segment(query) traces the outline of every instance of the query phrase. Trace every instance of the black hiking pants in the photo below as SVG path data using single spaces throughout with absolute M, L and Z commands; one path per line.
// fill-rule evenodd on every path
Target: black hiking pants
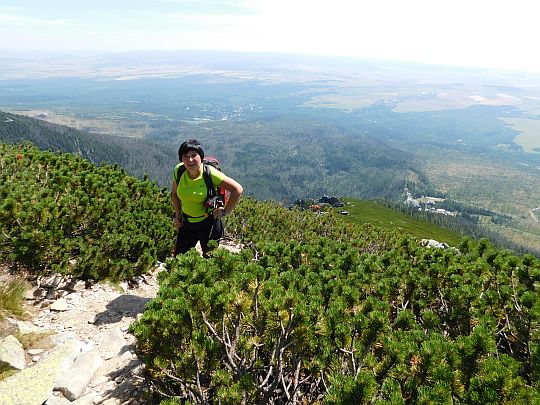
M 187 252 L 190 249 L 196 246 L 199 241 L 204 255 L 209 251 L 208 245 L 208 241 L 211 240 L 219 241 L 223 236 L 224 231 L 221 219 L 215 220 L 213 216 L 209 215 L 205 220 L 194 223 L 189 222 L 185 217 L 182 222 L 182 227 L 178 230 L 174 255 Z

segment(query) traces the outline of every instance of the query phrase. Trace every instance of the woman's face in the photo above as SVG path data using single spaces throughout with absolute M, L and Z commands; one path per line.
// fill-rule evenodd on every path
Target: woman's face
M 186 168 L 189 172 L 193 172 L 198 171 L 202 162 L 201 163 L 201 158 L 199 154 L 195 151 L 193 150 L 189 150 L 188 152 L 183 155 L 182 156 L 182 162 Z

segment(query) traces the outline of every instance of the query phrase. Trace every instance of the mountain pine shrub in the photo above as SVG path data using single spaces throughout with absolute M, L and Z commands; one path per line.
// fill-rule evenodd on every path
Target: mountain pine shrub
M 147 271 L 159 258 L 163 259 L 170 252 L 173 241 L 169 195 L 164 189 L 160 190 L 148 180 L 140 180 L 129 176 L 116 166 L 105 165 L 97 166 L 75 155 L 42 151 L 30 145 L 14 145 L 0 144 L 0 251 L 3 257 L 12 262 L 21 264 L 34 273 L 60 272 L 84 279 L 122 279 Z
M 193 251 L 168 261 L 167 271 L 160 274 L 160 291 L 132 330 L 138 340 L 138 350 L 147 365 L 157 389 L 169 403 L 273 403 L 386 404 L 449 403 L 459 404 L 514 403 L 536 403 L 540 401 L 539 380 L 540 265 L 538 259 L 528 255 L 521 257 L 495 249 L 486 241 L 463 241 L 464 251 L 423 248 L 410 237 L 369 227 L 335 225 L 332 214 L 316 216 L 285 210 L 270 202 L 260 204 L 245 198 L 226 224 L 239 239 L 249 242 L 248 248 L 236 255 L 218 249 L 209 260 L 203 259 Z

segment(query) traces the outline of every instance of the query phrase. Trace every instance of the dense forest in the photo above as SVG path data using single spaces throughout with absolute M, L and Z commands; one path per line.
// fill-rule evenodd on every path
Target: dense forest
M 176 150 L 167 148 L 162 145 L 133 138 L 88 133 L 70 127 L 48 123 L 46 121 L 15 114 L 0 112 L 0 141 L 13 144 L 25 142 L 30 142 L 43 150 L 60 151 L 77 154 L 93 163 L 102 163 L 117 164 L 127 170 L 131 175 L 142 178 L 146 175 L 159 184 L 164 185 L 169 183 L 170 170 L 163 169 L 175 166 L 177 159 Z
M 204 144 L 207 154 L 218 155 L 228 173 L 243 184 L 249 195 L 261 199 L 286 200 L 291 201 L 300 196 L 316 195 L 324 193 L 335 193 L 339 190 L 350 190 L 351 194 L 365 198 L 376 197 L 393 198 L 402 190 L 407 177 L 422 178 L 408 162 L 409 156 L 378 142 L 362 137 L 354 139 L 344 136 L 335 128 L 320 129 L 320 123 L 299 123 L 291 127 L 276 123 L 270 135 L 262 124 L 256 122 L 227 124 L 205 131 Z M 169 186 L 171 173 L 177 161 L 177 150 L 180 143 L 189 138 L 201 138 L 201 128 L 184 126 L 180 135 L 179 130 L 162 132 L 160 137 L 153 137 L 146 140 L 108 135 L 91 134 L 71 128 L 24 116 L 0 112 L 0 140 L 9 143 L 28 141 L 43 149 L 76 153 L 93 162 L 117 163 L 131 174 L 140 178 L 146 175 L 161 186 Z M 245 137 L 246 132 L 258 139 L 253 141 Z M 420 182 L 416 182 L 419 189 L 425 186 Z M 277 141 L 283 138 L 285 142 Z
M 227 236 L 245 247 L 238 255 L 218 248 L 205 260 L 195 250 L 166 260 L 166 270 L 159 274 L 160 289 L 157 297 L 149 303 L 142 318 L 130 327 L 137 338 L 137 351 L 146 364 L 153 387 L 148 403 L 230 403 L 424 404 L 429 403 L 479 404 L 537 403 L 540 399 L 540 261 L 532 255 L 517 255 L 495 248 L 486 240 L 462 239 L 457 248 L 439 249 L 423 247 L 409 234 L 368 225 L 346 223 L 332 213 L 321 215 L 286 209 L 273 201 L 262 202 L 246 197 L 226 220 Z M 169 194 L 150 181 L 129 176 L 124 169 L 113 165 L 96 165 L 76 155 L 40 151 L 31 145 L 0 145 L 0 256 L 14 267 L 23 266 L 32 273 L 63 272 L 85 279 L 120 279 L 144 272 L 169 255 L 173 240 Z

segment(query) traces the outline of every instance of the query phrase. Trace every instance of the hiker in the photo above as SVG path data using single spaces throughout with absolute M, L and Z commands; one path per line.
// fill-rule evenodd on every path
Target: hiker
M 173 222 L 178 231 L 174 255 L 186 252 L 200 242 L 204 257 L 209 252 L 208 240 L 218 241 L 223 235 L 223 226 L 221 218 L 231 213 L 241 196 L 243 189 L 239 183 L 204 161 L 204 152 L 200 143 L 193 138 L 181 144 L 178 153 L 181 163 L 175 167 L 172 185 L 172 202 L 175 212 Z M 221 190 L 222 196 L 216 195 L 210 199 L 211 194 L 218 194 Z M 223 198 L 228 194 L 228 198 Z

